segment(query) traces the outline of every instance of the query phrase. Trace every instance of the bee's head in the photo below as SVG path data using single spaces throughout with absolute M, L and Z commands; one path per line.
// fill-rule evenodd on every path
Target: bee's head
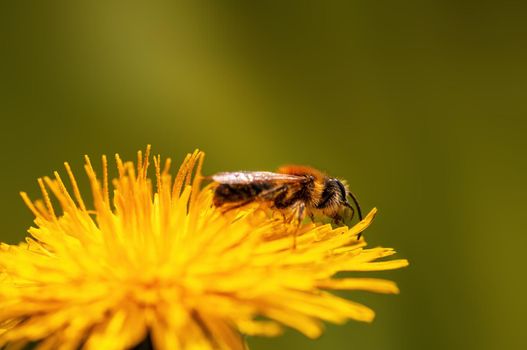
M 348 197 L 352 199 L 352 200 L 355 205 L 359 219 L 359 220 L 363 220 L 361 209 L 356 196 L 349 190 L 346 184 L 342 181 L 338 179 L 332 178 L 330 180 L 338 191 L 341 204 L 350 209 L 354 214 L 355 210 L 348 200 Z M 353 213 L 352 216 L 353 218 Z

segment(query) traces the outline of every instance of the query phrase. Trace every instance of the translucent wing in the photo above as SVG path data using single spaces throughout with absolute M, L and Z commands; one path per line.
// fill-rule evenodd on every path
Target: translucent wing
M 226 184 L 246 184 L 250 183 L 275 182 L 293 183 L 298 182 L 302 182 L 307 179 L 303 176 L 292 175 L 286 174 L 282 174 L 270 172 L 260 171 L 240 171 L 236 172 L 224 172 L 218 173 L 212 176 L 213 180 L 219 183 Z

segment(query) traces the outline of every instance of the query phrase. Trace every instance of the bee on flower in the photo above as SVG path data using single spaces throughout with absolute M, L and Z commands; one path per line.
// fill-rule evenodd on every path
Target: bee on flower
M 201 187 L 203 153 L 198 151 L 187 155 L 173 177 L 170 159 L 162 161 L 160 156 L 151 157 L 149 146 L 144 155 L 139 151 L 136 163 L 124 162 L 116 155 L 117 178 L 110 182 L 107 157 L 102 156 L 102 174 L 98 176 L 88 156 L 84 167 L 90 182 L 92 201 L 83 196 L 70 166 L 66 163 L 66 178 L 58 173 L 38 180 L 42 195 L 42 200 L 32 200 L 23 192 L 22 198 L 36 218 L 26 240 L 18 245 L 0 244 L 0 344 L 16 350 L 35 342 L 37 349 L 127 349 L 147 343 L 154 349 L 247 349 L 244 335 L 278 336 L 284 326 L 293 328 L 311 338 L 317 338 L 322 332 L 322 321 L 342 323 L 350 319 L 371 322 L 375 313 L 367 307 L 332 294 L 332 290 L 361 290 L 384 293 L 398 293 L 397 285 L 387 280 L 358 277 L 336 278 L 336 273 L 343 271 L 371 271 L 397 269 L 409 263 L 404 259 L 375 261 L 395 253 L 391 248 L 366 248 L 366 242 L 356 238 L 368 227 L 376 213 L 375 208 L 353 227 L 303 223 L 298 227 L 296 249 L 291 250 L 290 232 L 255 206 L 247 205 L 232 209 L 233 215 L 225 215 L 212 204 L 217 198 L 212 185 Z M 153 161 L 153 177 L 149 174 Z

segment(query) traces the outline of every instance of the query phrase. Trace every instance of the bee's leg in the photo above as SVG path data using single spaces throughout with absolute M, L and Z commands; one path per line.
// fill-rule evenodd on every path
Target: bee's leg
M 297 223 L 293 233 L 293 239 L 292 250 L 296 250 L 298 232 L 303 221 L 305 217 L 305 203 L 301 201 L 299 201 L 294 204 L 293 210 L 294 210 L 293 216 L 296 216 Z
M 305 203 L 303 202 L 299 202 L 297 209 L 297 217 L 299 227 L 300 225 L 303 221 L 305 217 Z
M 293 249 L 296 249 L 297 237 L 298 232 L 303 221 L 305 217 L 305 203 L 300 201 L 297 210 L 297 227 L 293 236 Z

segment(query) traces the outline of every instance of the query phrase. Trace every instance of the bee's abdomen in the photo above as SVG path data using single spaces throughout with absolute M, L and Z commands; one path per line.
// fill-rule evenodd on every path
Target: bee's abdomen
M 257 199 L 261 192 L 267 190 L 270 186 L 264 183 L 258 184 L 251 183 L 249 184 L 219 184 L 215 189 L 213 201 L 215 206 L 220 206 L 227 203 L 236 203 L 248 201 Z

